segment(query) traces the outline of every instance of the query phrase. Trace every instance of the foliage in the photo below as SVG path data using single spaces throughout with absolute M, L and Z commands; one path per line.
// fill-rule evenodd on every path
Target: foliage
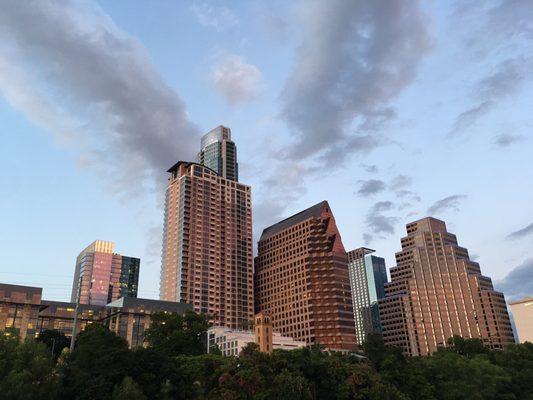
M 70 340 L 61 332 L 57 330 L 45 330 L 38 335 L 37 341 L 45 344 L 49 348 L 53 355 L 55 360 L 57 360 L 61 354 L 64 349 L 70 347 Z
M 533 400 L 533 343 L 509 346 L 506 350 L 489 350 L 476 340 L 453 337 L 446 346 L 428 357 L 405 357 L 399 349 L 385 347 L 380 336 L 371 334 L 363 347 L 365 357 L 335 353 L 328 354 L 318 347 L 307 348 L 290 351 L 275 350 L 270 354 L 260 353 L 256 344 L 246 346 L 239 357 L 224 357 L 219 354 L 202 354 L 206 344 L 202 336 L 208 326 L 205 318 L 188 315 L 178 318 L 169 314 L 154 315 L 154 325 L 148 330 L 146 346 L 129 350 L 125 341 L 100 325 L 92 325 L 80 334 L 72 354 L 65 348 L 58 359 L 45 344 L 46 340 L 20 342 L 14 331 L 0 334 L 0 398 L 5 399 L 118 399 L 227 400 L 253 399 L 304 400 L 364 400 L 458 400 L 466 399 Z

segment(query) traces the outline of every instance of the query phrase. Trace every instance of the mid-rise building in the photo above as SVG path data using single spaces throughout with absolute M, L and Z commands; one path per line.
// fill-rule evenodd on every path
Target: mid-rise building
M 238 181 L 238 171 L 237 152 L 235 143 L 231 139 L 231 129 L 223 126 L 219 126 L 205 134 L 201 139 L 201 149 L 197 157 L 197 162 L 208 167 L 216 172 L 220 176 L 229 180 Z
M 384 286 L 387 281 L 387 276 L 385 260 L 372 254 L 375 250 L 362 247 L 348 252 L 348 266 L 351 289 L 356 337 L 358 345 L 362 345 L 369 334 L 381 332 L 381 325 L 379 317 L 378 299 L 384 297 Z
M 41 299 L 42 288 L 4 284 L 0 284 L 0 331 L 7 330 L 14 330 L 21 340 L 37 337 L 40 333 L 46 330 L 55 330 L 59 331 L 69 338 L 72 336 L 76 307 L 75 303 L 45 300 Z M 180 315 L 193 310 L 190 304 L 129 297 L 123 297 L 103 306 L 83 304 L 79 305 L 76 334 L 82 331 L 90 324 L 97 323 L 105 326 L 127 341 L 130 347 L 142 346 L 144 342 L 144 334 L 151 324 L 151 315 L 157 312 L 176 313 Z
M 510 303 L 510 306 L 513 317 L 517 331 L 518 339 L 520 343 L 528 342 L 533 343 L 533 297 L 526 297 L 524 299 Z
M 228 179 L 216 170 L 198 163 L 180 161 L 168 170 L 170 175 L 166 192 L 160 289 L 160 296 L 162 300 L 187 302 L 191 304 L 196 312 L 205 313 L 215 325 L 238 329 L 248 328 L 253 321 L 253 261 L 251 188 L 232 179 Z
M 250 343 L 255 343 L 261 346 L 257 341 L 257 337 L 253 330 L 242 330 L 213 326 L 208 329 L 207 336 L 208 340 L 207 353 L 213 352 L 213 348 L 218 348 L 224 356 L 239 356 L 243 348 Z M 272 332 L 272 349 L 293 350 L 305 347 L 306 343 L 302 341 L 297 341 L 290 337 L 284 336 L 277 332 Z
M 26 337 L 33 337 L 38 329 L 38 317 L 42 293 L 42 288 L 7 284 L 0 284 L 0 331 L 12 329 L 16 330 L 23 341 Z
M 387 345 L 402 347 L 407 355 L 416 356 L 429 354 L 446 345 L 449 338 L 456 335 L 466 338 L 478 338 L 490 348 L 503 348 L 506 344 L 515 342 L 503 293 L 494 290 L 491 279 L 481 274 L 479 264 L 470 260 L 467 249 L 459 246 L 455 235 L 448 232 L 443 221 L 432 218 L 425 218 L 417 221 L 407 224 L 407 236 L 401 239 L 402 250 L 396 254 L 397 265 L 390 269 L 391 281 L 385 285 L 385 298 L 379 300 L 379 308 L 383 339 Z
M 114 252 L 114 243 L 100 240 L 96 240 L 84 249 L 77 257 L 71 297 L 71 302 L 75 303 L 78 297 L 80 304 L 97 305 L 104 305 L 121 297 L 136 297 L 140 265 L 140 259 L 121 255 Z
M 318 344 L 333 350 L 351 350 L 355 348 L 355 335 L 348 267 L 348 258 L 332 212 L 327 201 L 323 201 L 264 230 L 258 243 L 258 254 L 255 260 L 255 307 L 257 313 L 267 313 L 271 316 L 273 329 L 284 335 L 305 342 L 309 345 Z

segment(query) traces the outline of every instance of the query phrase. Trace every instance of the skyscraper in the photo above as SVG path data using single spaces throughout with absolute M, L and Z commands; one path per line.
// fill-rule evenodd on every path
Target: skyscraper
M 160 299 L 171 301 L 182 301 L 192 304 L 195 311 L 207 314 L 215 324 L 232 328 L 246 328 L 253 320 L 253 277 L 251 188 L 232 179 L 226 179 L 219 173 L 207 166 L 196 163 L 180 161 L 168 170 L 170 174 L 166 193 L 160 289 Z M 204 157 L 205 163 L 210 161 Z
M 257 313 L 267 313 L 271 316 L 273 329 L 283 335 L 304 341 L 309 345 L 320 344 L 327 348 L 341 350 L 352 350 L 355 346 L 355 340 L 353 314 L 347 263 L 348 259 L 332 212 L 326 200 L 263 230 L 258 246 L 258 254 L 255 260 L 255 308 Z
M 80 304 L 104 305 L 121 297 L 137 297 L 137 293 L 140 264 L 140 259 L 136 258 L 123 256 L 114 252 L 114 243 L 100 240 L 96 240 L 84 249 L 77 257 L 71 297 L 73 304 L 79 295 Z
M 407 224 L 407 236 L 401 239 L 402 250 L 396 254 L 397 266 L 390 269 L 391 282 L 385 285 L 385 298 L 378 301 L 383 337 L 385 344 L 402 347 L 407 355 L 426 355 L 436 351 L 438 346 L 445 346 L 449 338 L 456 335 L 466 338 L 480 338 L 486 346 L 493 348 L 501 348 L 508 343 L 514 343 L 512 330 L 503 294 L 494 290 L 491 279 L 481 274 L 479 264 L 470 260 L 467 249 L 459 246 L 455 235 L 448 232 L 443 221 L 432 218 L 426 218 Z
M 201 149 L 197 157 L 198 163 L 206 166 L 215 171 L 220 176 L 226 179 L 234 181 L 238 181 L 238 173 L 237 152 L 235 144 L 231 139 L 231 129 L 220 125 L 201 137 Z
M 365 341 L 368 334 L 381 332 L 381 327 L 377 299 L 384 297 L 384 284 L 387 283 L 387 273 L 384 259 L 373 255 L 374 250 L 362 247 L 348 252 L 348 266 L 350 281 L 357 343 L 360 345 Z

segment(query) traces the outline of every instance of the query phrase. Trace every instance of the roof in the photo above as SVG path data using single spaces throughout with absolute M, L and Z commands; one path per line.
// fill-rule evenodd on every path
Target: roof
M 161 301 L 163 300 L 146 299 L 131 297 L 122 297 L 108 304 L 107 303 L 107 307 L 124 308 L 124 307 L 135 308 L 142 308 L 146 310 L 157 312 L 162 311 L 172 312 L 183 313 L 188 310 L 192 310 L 192 305 L 187 303 L 181 302 Z
M 218 176 L 218 173 L 205 165 L 196 162 L 184 161 L 178 161 L 178 162 L 168 169 L 167 172 L 171 173 L 175 171 L 179 168 L 180 165 L 185 164 L 188 166 L 193 165 L 197 165 L 207 169 L 208 170 L 212 172 L 216 175 Z
M 322 211 L 324 207 L 329 207 L 328 202 L 324 200 L 300 212 L 264 229 L 261 236 L 260 240 L 270 237 L 292 226 L 311 218 L 320 218 L 322 215 Z
M 533 302 L 533 297 L 526 297 L 520 300 L 515 301 L 508 303 L 511 305 L 515 305 L 525 303 Z

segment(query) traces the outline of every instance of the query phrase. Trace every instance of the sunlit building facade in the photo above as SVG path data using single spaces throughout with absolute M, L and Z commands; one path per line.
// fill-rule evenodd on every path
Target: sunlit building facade
M 197 162 L 208 167 L 216 172 L 220 176 L 229 180 L 238 181 L 238 172 L 237 151 L 235 143 L 231 139 L 231 129 L 223 126 L 219 126 L 201 137 L 201 149 L 197 157 Z
M 207 314 L 209 318 L 215 325 L 238 329 L 247 328 L 253 321 L 253 282 L 252 217 L 251 188 L 233 180 L 226 179 L 213 170 L 201 164 L 189 162 L 179 162 L 169 169 L 169 181 L 166 193 L 160 290 L 160 296 L 162 300 L 187 302 L 193 305 L 194 311 Z
M 0 284 L 0 331 L 6 330 L 8 335 L 10 330 L 14 330 L 22 340 L 28 337 L 33 337 L 38 330 L 38 317 L 42 293 L 42 288 L 7 284 Z
M 77 257 L 71 298 L 71 302 L 75 303 L 78 297 L 80 304 L 97 305 L 104 305 L 121 297 L 136 297 L 137 293 L 140 263 L 140 259 L 121 255 L 114 252 L 114 243 L 100 240 L 96 240 L 83 250 Z
M 518 339 L 520 343 L 528 342 L 533 343 L 533 297 L 526 297 L 526 298 L 510 303 L 510 306 L 517 331 Z
M 439 346 L 446 346 L 448 339 L 455 335 L 467 338 L 479 338 L 489 348 L 503 348 L 506 344 L 515 342 L 503 293 L 494 290 L 491 279 L 481 274 L 479 264 L 470 260 L 467 249 L 459 246 L 455 235 L 448 232 L 443 221 L 432 218 L 425 218 L 417 221 L 407 224 L 407 236 L 401 239 L 402 250 L 396 254 L 396 266 L 390 269 L 391 282 L 385 285 L 385 297 L 379 300 L 379 308 L 383 339 L 387 345 L 402 347 L 407 355 L 415 356 L 433 353 Z
M 264 230 L 258 243 L 258 254 L 255 260 L 255 309 L 257 313 L 265 313 L 271 316 L 273 329 L 296 340 L 303 341 L 308 345 L 319 344 L 327 348 L 337 350 L 353 350 L 356 344 L 348 268 L 348 258 L 328 202 L 323 201 Z

